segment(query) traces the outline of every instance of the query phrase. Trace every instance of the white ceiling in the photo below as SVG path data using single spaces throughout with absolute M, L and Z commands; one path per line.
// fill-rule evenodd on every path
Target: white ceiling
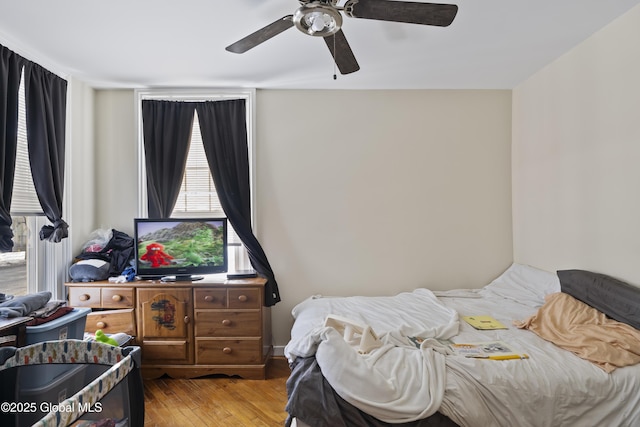
M 634 6 L 640 4 L 640 0 L 458 0 L 459 12 L 452 25 L 446 28 L 358 19 L 344 17 L 343 30 L 361 67 L 359 72 L 333 79 L 334 67 L 329 51 L 321 39 L 304 35 L 294 27 L 242 55 L 226 52 L 225 46 L 292 12 L 300 5 L 294 0 L 0 0 L 0 43 L 63 76 L 74 76 L 96 87 L 224 87 L 352 89 L 473 88 L 512 88 Z

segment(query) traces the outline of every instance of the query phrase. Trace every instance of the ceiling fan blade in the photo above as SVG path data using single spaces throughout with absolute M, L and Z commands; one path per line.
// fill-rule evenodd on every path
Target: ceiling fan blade
M 368 19 L 438 26 L 444 27 L 450 25 L 456 16 L 458 9 L 458 5 L 448 4 L 425 3 L 385 0 L 348 0 L 344 7 L 345 12 L 349 17 Z
M 290 28 L 294 25 L 292 19 L 293 15 L 288 15 L 262 28 L 230 45 L 225 48 L 227 51 L 240 54 L 245 52 L 268 40 L 286 30 Z
M 338 30 L 335 34 L 323 37 L 324 40 L 331 53 L 338 68 L 341 74 L 349 74 L 358 71 L 360 68 L 348 42 L 342 30 Z

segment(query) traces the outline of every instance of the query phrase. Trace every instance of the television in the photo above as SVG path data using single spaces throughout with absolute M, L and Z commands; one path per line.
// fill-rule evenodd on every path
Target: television
M 227 272 L 228 264 L 227 218 L 175 218 L 151 219 L 135 218 L 134 223 L 135 252 L 136 274 L 142 279 L 160 279 L 166 281 L 192 281 L 202 279 L 201 275 Z

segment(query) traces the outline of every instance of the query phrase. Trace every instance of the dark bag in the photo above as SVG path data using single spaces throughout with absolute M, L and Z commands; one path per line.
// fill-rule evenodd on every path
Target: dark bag
M 134 256 L 134 238 L 118 230 L 112 229 L 112 237 L 104 248 L 98 252 L 83 252 L 75 258 L 80 259 L 99 259 L 110 262 L 109 277 L 122 275 L 121 274 L 129 265 Z

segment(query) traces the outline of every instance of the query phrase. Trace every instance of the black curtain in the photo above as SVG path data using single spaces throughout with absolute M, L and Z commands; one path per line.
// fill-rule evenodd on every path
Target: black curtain
M 65 147 L 66 101 L 67 81 L 30 61 L 26 61 L 24 69 L 25 85 L 26 120 L 29 157 L 34 186 L 44 213 L 53 226 L 48 225 L 43 227 L 40 232 L 40 239 L 55 242 L 59 242 L 68 236 L 68 225 L 62 218 L 62 208 L 64 184 Z
M 10 252 L 13 247 L 13 233 L 11 229 L 12 220 L 10 212 L 14 178 L 16 155 L 18 119 L 18 94 L 23 58 L 0 44 L 0 168 L 2 168 L 0 172 L 0 252 Z
M 265 253 L 253 233 L 251 224 L 250 185 L 246 119 L 246 108 L 244 100 L 202 101 L 196 106 L 205 151 L 216 189 L 221 205 L 231 224 L 247 249 L 250 261 L 255 270 L 267 278 L 265 289 L 265 305 L 272 306 L 281 301 L 276 280 Z
M 149 218 L 169 218 L 177 200 L 186 164 L 187 157 L 194 117 L 195 103 L 157 100 L 142 100 L 142 107 L 143 127 L 147 182 L 148 212 Z

